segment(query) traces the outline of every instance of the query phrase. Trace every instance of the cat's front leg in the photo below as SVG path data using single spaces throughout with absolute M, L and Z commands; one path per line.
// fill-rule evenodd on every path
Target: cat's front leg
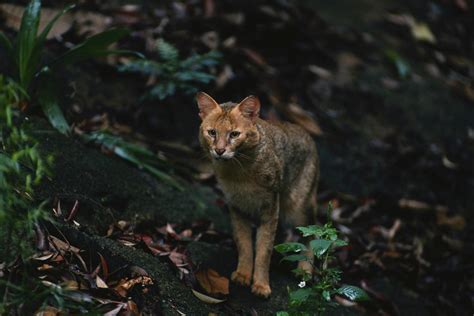
M 279 199 L 278 194 L 276 194 L 272 204 L 266 210 L 262 210 L 262 216 L 260 224 L 257 230 L 256 243 L 256 254 L 253 278 L 252 293 L 267 298 L 271 293 L 269 278 L 269 272 L 271 257 L 274 245 L 274 241 L 278 223 L 279 209 Z
M 238 265 L 236 270 L 231 274 L 231 280 L 236 283 L 247 286 L 250 286 L 253 268 L 253 256 L 252 233 L 252 227 L 248 219 L 242 216 L 239 211 L 233 208 L 230 208 L 230 214 L 233 230 L 233 234 L 238 252 Z

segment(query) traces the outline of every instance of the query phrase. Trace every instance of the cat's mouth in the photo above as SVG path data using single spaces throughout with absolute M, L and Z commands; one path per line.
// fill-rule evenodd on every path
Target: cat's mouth
M 216 150 L 212 149 L 210 151 L 212 157 L 216 160 L 229 160 L 235 157 L 235 152 L 231 152 L 227 151 L 220 153 L 216 152 Z

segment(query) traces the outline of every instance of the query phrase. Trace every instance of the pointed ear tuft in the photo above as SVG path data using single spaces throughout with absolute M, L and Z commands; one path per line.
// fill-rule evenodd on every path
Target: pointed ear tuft
M 200 116 L 202 120 L 214 110 L 216 109 L 220 109 L 219 105 L 218 104 L 212 97 L 207 94 L 203 92 L 198 92 L 195 97 L 198 104 L 199 110 L 199 116 Z
M 253 122 L 258 118 L 260 109 L 260 102 L 258 98 L 255 96 L 251 95 L 247 97 L 237 106 L 237 107 L 243 116 L 249 119 Z

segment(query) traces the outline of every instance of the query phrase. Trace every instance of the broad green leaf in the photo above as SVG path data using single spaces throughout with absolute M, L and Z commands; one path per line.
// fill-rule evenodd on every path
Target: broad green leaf
M 292 242 L 294 243 L 285 243 L 276 245 L 274 248 L 277 252 L 281 253 L 294 252 L 298 252 L 302 251 L 307 250 L 306 246 L 300 243 Z
M 129 30 L 122 28 L 113 28 L 90 37 L 81 43 L 72 48 L 54 61 L 51 65 L 56 67 L 62 65 L 70 64 L 93 57 L 104 56 L 110 54 L 116 54 L 128 52 L 128 51 L 116 50 L 107 50 L 107 47 L 129 34 Z M 128 53 L 138 54 L 133 52 Z
M 324 255 L 331 245 L 332 243 L 332 241 L 323 239 L 315 239 L 317 240 L 313 240 L 310 242 L 311 250 L 312 248 L 314 254 L 317 258 L 321 258 L 322 255 Z
M 325 289 L 322 293 L 322 295 L 326 301 L 330 301 L 331 299 L 330 292 L 326 290 Z
M 297 231 L 298 230 L 302 233 L 303 237 L 311 236 L 315 236 L 319 238 L 322 236 L 323 232 L 323 227 L 315 225 L 309 225 L 311 226 L 303 227 L 297 227 Z
M 370 298 L 366 292 L 362 289 L 358 287 L 350 285 L 344 285 L 337 289 L 337 293 L 343 295 L 349 299 L 353 301 L 363 301 L 370 300 Z
M 278 311 L 276 314 L 276 316 L 290 316 L 288 312 L 284 311 Z
M 64 134 L 68 134 L 70 131 L 70 127 L 65 118 L 61 109 L 59 105 L 57 87 L 56 83 L 48 71 L 44 71 L 41 76 L 41 80 L 39 82 L 38 102 L 40 105 L 45 115 L 50 122 L 53 127 L 57 129 L 60 133 Z
M 346 241 L 339 239 L 335 240 L 333 243 L 333 247 L 335 248 L 345 246 L 349 245 L 348 244 Z
M 0 46 L 3 46 L 7 52 L 10 57 L 13 57 L 13 46 L 11 42 L 5 34 L 1 31 L 0 32 Z
M 157 178 L 181 191 L 185 190 L 174 178 L 152 165 L 154 161 L 156 165 L 157 158 L 152 152 L 140 146 L 128 142 L 117 136 L 108 133 L 104 131 L 100 131 L 83 136 L 88 140 L 90 140 L 100 144 L 106 148 L 114 152 L 118 156 L 132 163 L 156 176 Z
M 300 304 L 306 301 L 311 294 L 312 290 L 311 288 L 301 288 L 303 289 L 298 289 L 289 293 L 289 296 L 290 304 Z
M 36 63 L 38 59 L 38 56 L 34 55 L 34 49 L 36 45 L 36 38 L 40 17 L 41 2 L 38 0 L 32 0 L 25 9 L 22 18 L 20 29 L 18 35 L 18 40 L 16 44 L 17 57 L 17 61 L 19 69 L 19 73 L 20 85 L 26 90 L 36 70 Z
M 280 262 L 285 261 L 295 262 L 296 261 L 306 261 L 308 260 L 307 256 L 298 254 L 295 254 L 287 256 L 283 257 Z

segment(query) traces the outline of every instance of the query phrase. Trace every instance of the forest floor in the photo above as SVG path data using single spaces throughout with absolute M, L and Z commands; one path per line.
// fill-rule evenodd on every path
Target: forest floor
M 319 222 L 325 223 L 327 202 L 333 203 L 332 221 L 350 245 L 337 252 L 337 263 L 343 271 L 343 282 L 364 288 L 373 300 L 339 309 L 334 314 L 407 315 L 472 314 L 474 303 L 473 218 L 474 194 L 474 7 L 461 0 L 400 2 L 390 1 L 332 1 L 261 1 L 251 5 L 246 1 L 216 1 L 210 0 L 126 5 L 124 1 L 82 1 L 47 43 L 48 59 L 58 55 L 74 42 L 112 26 L 127 26 L 132 34 L 118 45 L 157 59 L 154 43 L 160 37 L 177 47 L 182 57 L 215 49 L 222 54 L 220 62 L 210 70 L 217 79 L 200 87 L 221 102 L 240 100 L 251 93 L 259 97 L 263 106 L 262 117 L 273 121 L 286 120 L 299 124 L 314 136 L 321 158 L 320 208 Z M 199 120 L 193 95 L 179 92 L 162 100 L 141 98 L 150 87 L 160 83 L 160 77 L 118 72 L 118 65 L 131 61 L 131 56 L 113 56 L 63 69 L 64 110 L 75 131 L 68 137 L 58 134 L 32 109 L 32 128 L 44 152 L 55 155 L 55 176 L 41 188 L 41 196 L 50 200 L 50 207 L 60 219 L 48 231 L 63 257 L 41 255 L 40 264 L 52 266 L 50 278 L 89 284 L 81 299 L 100 298 L 103 311 L 177 315 L 220 314 L 267 315 L 286 308 L 288 286 L 295 288 L 299 281 L 291 276 L 289 265 L 281 265 L 277 254 L 272 262 L 272 296 L 268 301 L 251 296 L 249 289 L 233 286 L 212 292 L 201 280 L 216 271 L 221 277 L 214 283 L 226 286 L 236 260 L 225 203 L 206 160 L 200 150 L 197 137 Z M 115 156 L 113 150 L 84 142 L 82 135 L 104 129 L 129 141 L 144 145 L 166 162 L 160 167 L 182 185 L 178 190 Z M 15 33 L 15 16 L 0 5 L 2 29 L 7 26 L 11 35 Z M 218 304 L 207 304 L 193 295 L 191 289 L 224 300 Z M 63 7 L 62 1 L 44 1 L 42 6 L 57 10 Z M 9 70 L 0 50 L 0 70 Z

